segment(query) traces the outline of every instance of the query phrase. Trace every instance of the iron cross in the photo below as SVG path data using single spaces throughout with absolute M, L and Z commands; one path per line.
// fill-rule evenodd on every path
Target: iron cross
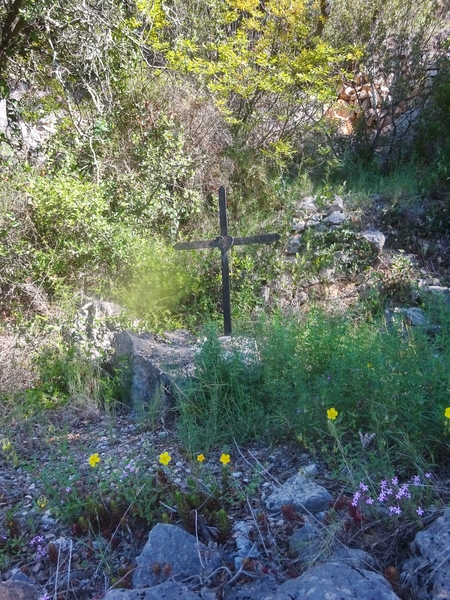
M 222 185 L 219 190 L 219 210 L 221 235 L 212 240 L 192 242 L 182 242 L 175 244 L 174 249 L 182 250 L 219 248 L 221 252 L 222 266 L 223 318 L 224 316 L 224 336 L 230 336 L 232 331 L 231 320 L 230 289 L 229 262 L 228 252 L 231 247 L 237 245 L 241 245 L 263 243 L 271 243 L 280 240 L 280 234 L 265 234 L 261 235 L 235 238 L 228 234 L 227 214 L 226 205 L 226 196 L 225 189 Z

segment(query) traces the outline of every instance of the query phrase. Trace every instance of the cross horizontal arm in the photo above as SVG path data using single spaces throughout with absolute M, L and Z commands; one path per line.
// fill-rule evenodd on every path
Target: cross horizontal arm
M 261 235 L 233 238 L 232 236 L 218 237 L 212 240 L 189 242 L 180 242 L 174 245 L 175 250 L 207 249 L 214 248 L 218 248 L 225 251 L 230 247 L 236 245 L 242 245 L 264 243 L 270 243 L 280 240 L 280 234 L 263 234 Z
M 242 237 L 235 237 L 233 241 L 233 245 L 242 245 L 262 243 L 270 243 L 280 240 L 280 234 L 261 234 L 261 235 Z
M 203 249 L 215 248 L 218 247 L 218 238 L 212 240 L 201 241 L 191 242 L 180 242 L 174 245 L 174 249 L 177 250 Z

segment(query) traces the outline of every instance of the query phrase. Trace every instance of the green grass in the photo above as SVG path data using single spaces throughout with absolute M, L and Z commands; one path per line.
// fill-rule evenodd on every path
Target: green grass
M 235 440 L 241 443 L 257 440 L 297 439 L 311 451 L 320 453 L 331 466 L 338 468 L 342 462 L 352 461 L 361 467 L 361 455 L 365 456 L 368 468 L 409 473 L 423 468 L 436 468 L 448 455 L 450 430 L 443 413 L 450 402 L 448 382 L 450 374 L 450 317 L 447 310 L 434 306 L 434 322 L 438 321 L 440 329 L 431 338 L 425 330 L 409 328 L 402 321 L 388 328 L 382 320 L 367 323 L 340 316 L 330 316 L 313 309 L 299 321 L 280 317 L 259 324 L 251 333 L 257 343 L 259 358 L 246 365 L 239 350 L 224 353 L 214 332 L 210 332 L 197 361 L 197 379 L 190 391 L 179 399 L 179 429 L 182 440 L 193 452 Z M 331 435 L 326 411 L 333 406 L 340 414 L 335 423 L 340 440 L 338 448 L 335 435 Z M 376 435 L 368 451 L 362 448 L 359 433 Z

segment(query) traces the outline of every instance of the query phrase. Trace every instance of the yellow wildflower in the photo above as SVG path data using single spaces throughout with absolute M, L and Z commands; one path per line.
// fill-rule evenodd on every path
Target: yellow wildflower
M 167 451 L 159 455 L 159 462 L 165 466 L 171 461 L 171 457 Z
M 225 454 L 223 453 L 220 458 L 220 462 L 224 465 L 228 464 L 230 461 L 230 456 L 229 454 Z
M 93 453 L 89 458 L 88 462 L 90 466 L 94 468 L 100 461 L 101 460 L 98 454 L 99 453 Z
M 40 496 L 37 501 L 37 506 L 41 509 L 43 509 L 47 504 L 47 498 L 44 496 Z
M 333 420 L 335 420 L 337 417 L 339 413 L 338 412 L 334 407 L 331 408 L 327 410 L 327 415 L 328 419 Z
M 203 454 L 199 454 L 197 457 L 197 461 L 199 462 L 203 462 L 205 459 L 204 455 Z
M 450 407 L 447 407 L 445 410 L 444 414 L 446 418 L 450 419 Z

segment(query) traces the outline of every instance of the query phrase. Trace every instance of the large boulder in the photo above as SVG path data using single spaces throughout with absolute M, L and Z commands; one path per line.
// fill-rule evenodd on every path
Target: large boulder
M 183 388 L 194 374 L 194 357 L 198 349 L 196 345 L 196 339 L 186 332 L 181 330 L 159 336 L 148 333 L 138 334 L 126 330 L 116 334 L 113 343 L 115 351 L 112 361 L 113 366 L 121 372 L 122 386 L 124 390 L 124 396 L 136 411 L 146 410 L 150 407 L 163 407 L 170 404 L 170 400 L 177 388 Z
M 398 596 L 394 592 L 386 579 L 379 574 L 361 569 L 355 569 L 345 564 L 338 562 L 329 562 L 308 570 L 299 578 L 289 580 L 279 586 L 276 592 L 263 596 L 258 600 L 386 600 L 398 600 Z
M 290 478 L 279 488 L 272 493 L 265 501 L 268 510 L 276 512 L 281 510 L 283 505 L 291 505 L 297 512 L 316 514 L 328 508 L 333 499 L 331 495 L 326 489 L 300 474 L 297 474 Z
M 151 588 L 140 588 L 135 590 L 117 589 L 110 590 L 105 596 L 103 600 L 199 600 L 199 596 L 183 585 L 174 581 L 169 580 L 161 584 Z

